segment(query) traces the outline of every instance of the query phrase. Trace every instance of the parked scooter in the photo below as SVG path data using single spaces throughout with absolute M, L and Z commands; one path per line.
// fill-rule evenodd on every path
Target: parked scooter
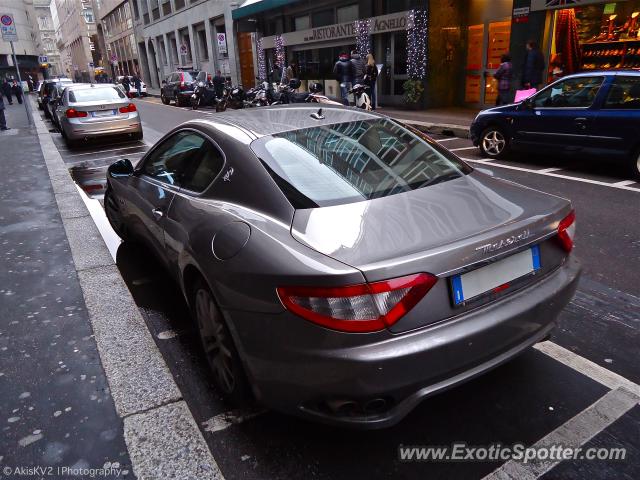
M 367 91 L 370 87 L 366 85 L 362 84 L 355 84 L 349 92 L 350 93 L 354 94 L 355 100 L 355 105 L 357 108 L 361 108 L 370 112 L 372 109 L 371 99 Z
M 245 101 L 246 95 L 242 87 L 233 87 L 229 80 L 224 89 L 222 98 L 216 103 L 216 111 L 220 112 L 224 111 L 228 108 L 235 109 L 240 109 L 245 107 Z
M 322 103 L 327 104 L 342 105 L 341 103 L 331 100 L 327 97 L 319 93 L 322 92 L 322 85 L 318 83 L 311 83 L 309 86 L 309 92 L 297 92 L 296 90 L 300 87 L 301 83 L 299 79 L 292 79 L 287 86 L 280 86 L 280 98 L 272 104 L 310 103 Z
M 211 81 L 208 78 L 207 81 L 199 81 L 194 88 L 194 92 L 191 96 L 191 105 L 193 110 L 206 106 L 215 106 L 218 101 L 214 87 Z

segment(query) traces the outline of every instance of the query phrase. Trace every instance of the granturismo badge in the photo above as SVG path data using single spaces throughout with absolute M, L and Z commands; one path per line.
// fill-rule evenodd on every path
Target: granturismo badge
M 527 229 L 520 233 L 500 240 L 494 243 L 485 244 L 475 248 L 476 251 L 482 251 L 483 253 L 487 253 L 495 251 L 514 244 L 526 239 L 530 236 L 530 231 Z

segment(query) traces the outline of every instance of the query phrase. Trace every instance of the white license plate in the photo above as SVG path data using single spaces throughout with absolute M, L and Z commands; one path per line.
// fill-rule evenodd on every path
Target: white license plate
M 104 110 L 102 111 L 96 111 L 92 112 L 93 116 L 96 117 L 102 117 L 113 116 L 115 112 L 115 110 Z
M 528 249 L 467 273 L 454 276 L 451 281 L 454 304 L 458 305 L 488 292 L 497 292 L 509 287 L 509 282 L 529 274 L 540 269 L 540 247 L 536 245 Z

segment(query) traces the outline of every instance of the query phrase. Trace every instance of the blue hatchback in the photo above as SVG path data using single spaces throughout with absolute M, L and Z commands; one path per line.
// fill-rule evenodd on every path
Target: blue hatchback
M 486 158 L 502 158 L 512 151 L 524 151 L 544 155 L 549 153 L 620 160 L 625 163 L 634 177 L 640 180 L 640 72 L 630 71 L 594 72 L 571 75 L 556 81 L 522 102 L 493 108 L 480 112 L 472 124 L 470 132 L 474 145 L 479 147 Z

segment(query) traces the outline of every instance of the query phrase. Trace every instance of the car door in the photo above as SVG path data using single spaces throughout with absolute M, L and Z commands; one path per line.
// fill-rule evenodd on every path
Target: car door
M 571 77 L 557 82 L 542 90 L 529 100 L 524 102 L 513 117 L 513 148 L 531 150 L 537 153 L 546 152 L 569 154 L 578 153 L 588 146 L 589 136 L 594 130 L 597 110 L 594 106 L 604 79 L 601 75 Z
M 594 131 L 590 142 L 591 146 L 588 153 L 595 156 L 600 155 L 613 156 L 624 159 L 633 154 L 637 154 L 637 150 L 640 145 L 640 138 L 638 134 L 640 130 L 640 75 L 630 75 L 618 74 L 613 77 L 609 88 L 597 114 Z
M 186 250 L 193 249 L 202 252 L 210 252 L 212 239 L 215 231 L 220 227 L 222 213 L 218 209 L 203 201 L 202 196 L 220 175 L 225 163 L 224 153 L 212 139 L 196 131 L 192 132 L 200 137 L 201 146 L 198 152 L 189 158 L 181 175 L 180 191 L 176 196 L 165 221 L 165 243 L 166 253 L 170 268 L 177 265 L 180 254 Z
M 202 144 L 202 140 L 191 131 L 178 131 L 156 146 L 144 159 L 129 180 L 129 190 L 130 194 L 125 209 L 135 233 L 147 241 L 162 260 L 166 261 L 164 234 L 165 220 L 175 196 L 180 187 L 180 175 L 192 156 L 197 153 Z

